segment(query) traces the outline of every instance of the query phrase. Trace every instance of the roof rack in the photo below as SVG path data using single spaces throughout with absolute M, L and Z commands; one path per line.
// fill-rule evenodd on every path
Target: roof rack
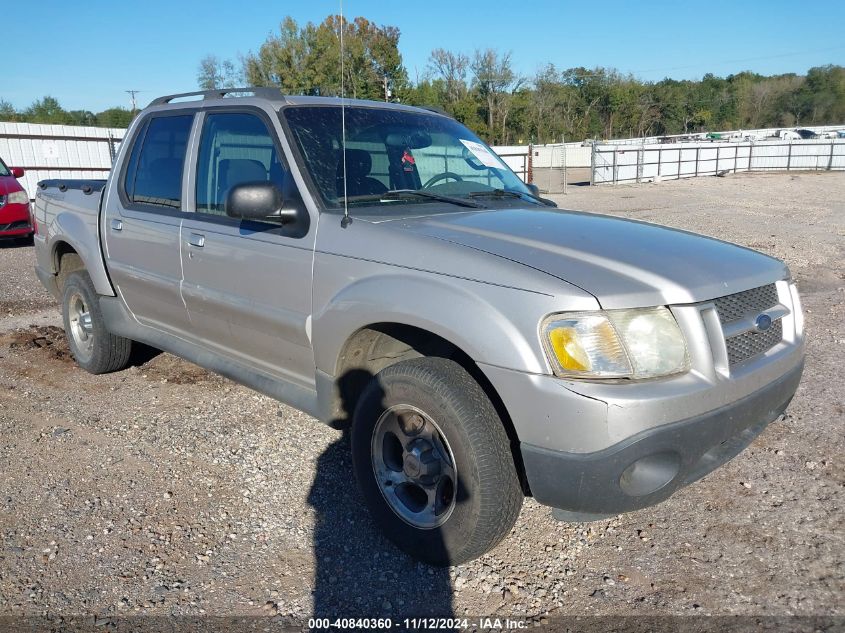
M 276 101 L 283 101 L 284 97 L 281 93 L 280 88 L 268 87 L 246 87 L 244 88 L 235 88 L 219 89 L 191 92 L 163 96 L 155 99 L 148 106 L 152 106 L 166 104 L 178 99 L 186 97 L 202 97 L 202 100 L 213 100 L 222 99 L 231 94 L 240 93 L 249 93 L 253 96 Z

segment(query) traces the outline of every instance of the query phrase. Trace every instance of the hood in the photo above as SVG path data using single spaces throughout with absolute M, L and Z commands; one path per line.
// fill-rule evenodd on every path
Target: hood
M 501 257 L 541 271 L 579 287 L 597 298 L 603 308 L 607 309 L 690 303 L 707 300 L 774 282 L 788 276 L 788 270 L 781 261 L 746 248 L 711 238 L 643 222 L 581 212 L 533 208 L 492 210 L 397 219 L 390 223 L 415 233 L 461 245 Z

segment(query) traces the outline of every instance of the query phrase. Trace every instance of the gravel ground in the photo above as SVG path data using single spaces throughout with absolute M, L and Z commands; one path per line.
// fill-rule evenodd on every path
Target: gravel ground
M 346 437 L 305 415 L 166 354 L 139 356 L 131 369 L 96 378 L 77 368 L 69 358 L 55 304 L 32 275 L 33 248 L 0 245 L 0 615 L 236 615 L 302 619 L 313 615 L 391 616 L 436 614 L 545 616 L 598 614 L 845 615 L 843 417 L 845 174 L 761 174 L 645 185 L 571 188 L 569 196 L 556 196 L 561 206 L 635 218 L 701 232 L 749 246 L 787 260 L 804 297 L 809 341 L 806 375 L 792 406 L 737 459 L 656 507 L 590 524 L 565 524 L 552 521 L 549 510 L 528 499 L 510 537 L 482 559 L 447 570 L 430 569 L 397 552 L 372 525 L 353 485 Z
M 22 246 L 20 242 L 0 239 L 0 318 L 29 314 L 35 311 L 42 310 L 56 305 L 55 301 L 43 288 L 34 273 L 34 253 L 32 247 Z M 4 320 L 4 329 L 9 329 Z

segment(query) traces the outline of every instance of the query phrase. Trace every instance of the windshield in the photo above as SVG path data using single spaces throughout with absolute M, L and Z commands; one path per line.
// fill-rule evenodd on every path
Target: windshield
M 0 177 L 9 176 L 11 175 L 7 167 L 4 162 L 0 158 Z
M 283 112 L 307 169 L 327 209 L 334 210 L 343 209 L 345 196 L 348 205 L 389 207 L 412 203 L 450 202 L 462 206 L 482 206 L 472 200 L 488 193 L 492 196 L 512 193 L 515 197 L 532 196 L 525 185 L 489 147 L 458 122 L 444 116 L 391 109 L 353 106 L 345 108 L 346 142 L 344 180 L 344 167 L 341 108 L 337 106 L 295 106 L 285 108 Z

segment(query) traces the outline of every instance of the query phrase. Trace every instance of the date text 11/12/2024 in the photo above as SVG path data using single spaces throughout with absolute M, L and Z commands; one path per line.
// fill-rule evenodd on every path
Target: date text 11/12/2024
M 470 629 L 491 630 L 518 630 L 530 628 L 530 620 L 515 618 L 486 617 L 474 618 L 422 617 L 420 618 L 405 618 L 395 621 L 390 618 L 312 618 L 308 620 L 308 628 L 314 630 L 346 629 L 353 630 L 391 630 L 395 628 L 414 631 L 466 630 Z

